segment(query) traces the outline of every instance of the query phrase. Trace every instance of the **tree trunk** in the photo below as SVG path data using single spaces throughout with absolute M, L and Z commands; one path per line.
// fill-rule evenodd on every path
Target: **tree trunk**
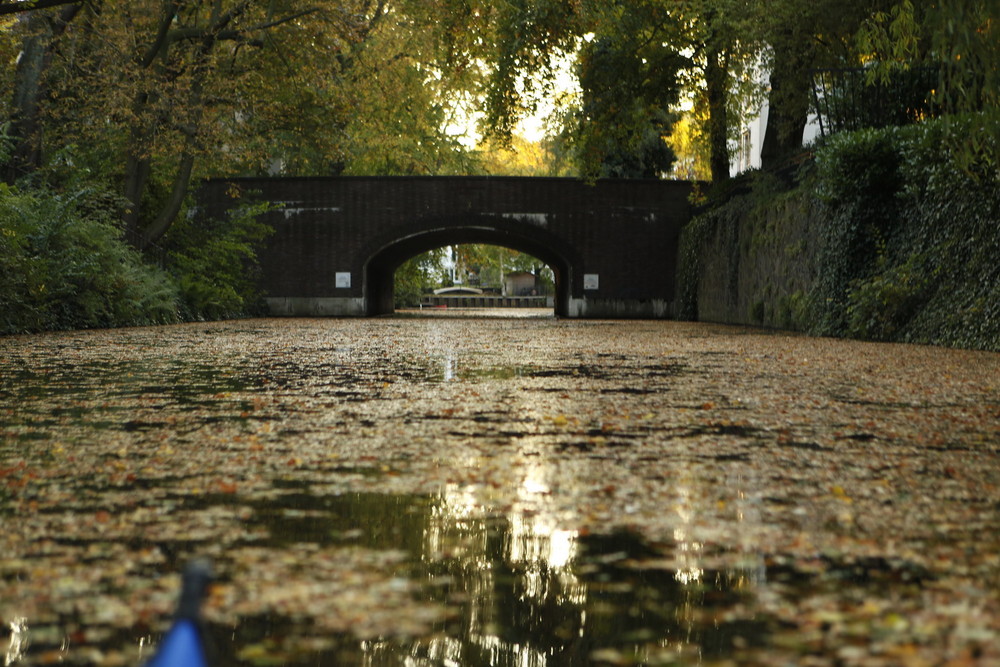
M 808 77 L 795 76 L 794 64 L 791 59 L 780 55 L 775 60 L 775 66 L 770 78 L 770 90 L 768 96 L 768 117 L 761 148 L 761 156 L 762 169 L 766 170 L 780 168 L 788 158 L 801 150 L 803 134 L 808 118 L 809 101 Z
M 141 199 L 151 172 L 151 163 L 149 159 L 140 157 L 131 152 L 126 158 L 125 175 L 123 193 L 126 205 L 122 218 L 125 230 L 126 240 L 138 249 L 141 249 L 141 240 L 143 235 L 140 226 Z
M 151 159 L 145 154 L 150 132 L 143 126 L 144 111 L 156 101 L 156 93 L 140 90 L 133 102 L 133 114 L 137 121 L 131 129 L 125 162 L 123 193 L 126 203 L 122 216 L 127 241 L 141 251 L 147 244 L 145 231 L 142 227 L 142 197 L 148 184 L 152 169 Z M 143 70 L 155 72 L 158 77 L 163 75 L 169 44 L 169 30 L 179 8 L 179 1 L 164 2 L 157 32 L 138 63 Z
M 53 46 L 68 24 L 80 10 L 81 5 L 73 5 L 63 9 L 56 15 L 43 11 L 31 11 L 24 20 L 27 33 L 15 72 L 10 137 L 13 141 L 13 151 L 3 171 L 3 178 L 8 183 L 12 183 L 18 178 L 33 172 L 41 165 L 42 154 L 40 105 L 46 94 L 44 77 L 50 61 Z
M 728 129 L 727 98 L 728 80 L 724 55 L 714 46 L 709 45 L 705 76 L 707 92 L 709 117 L 708 124 L 710 148 L 710 169 L 713 182 L 722 183 L 730 179 L 730 158 L 728 144 Z
M 205 105 L 204 88 L 211 71 L 210 56 L 220 42 L 231 40 L 245 41 L 246 33 L 243 29 L 229 27 L 248 11 L 254 0 L 240 0 L 224 12 L 221 0 L 214 1 L 208 27 L 174 28 L 184 0 L 164 0 L 157 32 L 138 63 L 143 71 L 152 72 L 150 79 L 154 85 L 173 80 L 168 65 L 170 51 L 177 44 L 195 43 L 193 57 L 188 65 L 194 73 L 184 106 L 191 116 L 177 124 L 175 119 L 156 118 L 145 124 L 144 117 L 159 101 L 160 90 L 152 87 L 136 95 L 133 111 L 138 121 L 133 128 L 126 157 L 124 193 L 129 206 L 122 216 L 129 240 L 141 250 L 161 239 L 179 214 L 188 191 L 198 148 L 199 134 Z M 156 123 L 182 125 L 183 143 L 173 176 L 170 194 L 159 210 L 142 216 L 142 199 L 151 179 L 151 158 L 147 155 L 151 134 Z M 254 27 L 249 30 L 266 30 L 316 10 L 311 8 Z M 386 0 L 379 0 L 378 8 L 384 7 Z
M 139 245 L 140 249 L 145 249 L 162 238 L 180 211 L 187 193 L 194 164 L 194 156 L 189 152 L 185 152 L 181 157 L 175 176 L 170 196 L 161 208 L 154 220 L 144 228 Z

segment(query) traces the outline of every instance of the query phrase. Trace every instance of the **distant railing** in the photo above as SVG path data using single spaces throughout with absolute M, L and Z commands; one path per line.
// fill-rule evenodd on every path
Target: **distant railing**
M 553 308 L 553 298 L 544 296 L 504 296 L 482 295 L 424 295 L 421 300 L 421 307 L 472 308 Z
M 908 125 L 937 114 L 933 100 L 934 92 L 939 80 L 939 71 L 934 68 L 913 68 L 892 73 L 887 79 L 873 77 L 870 70 L 863 68 L 842 68 L 813 70 L 813 101 L 818 118 L 821 134 L 826 136 L 840 132 L 871 128 Z

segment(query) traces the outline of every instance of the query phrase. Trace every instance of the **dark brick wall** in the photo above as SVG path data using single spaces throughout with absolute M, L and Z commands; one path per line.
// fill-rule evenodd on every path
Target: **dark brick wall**
M 262 286 L 269 295 L 283 297 L 366 297 L 374 302 L 391 287 L 391 272 L 400 262 L 418 252 L 450 243 L 483 242 L 505 245 L 533 254 L 551 265 L 561 280 L 561 298 L 580 298 L 673 301 L 678 235 L 690 215 L 690 184 L 683 182 L 625 180 L 600 182 L 590 185 L 574 179 L 501 177 L 340 177 L 332 178 L 250 178 L 207 181 L 200 190 L 200 207 L 205 215 L 218 217 L 241 200 L 269 200 L 278 207 L 266 217 L 276 230 L 261 258 Z M 600 274 L 599 290 L 584 292 L 584 274 Z M 339 289 L 334 285 L 336 272 L 350 272 L 351 288 Z

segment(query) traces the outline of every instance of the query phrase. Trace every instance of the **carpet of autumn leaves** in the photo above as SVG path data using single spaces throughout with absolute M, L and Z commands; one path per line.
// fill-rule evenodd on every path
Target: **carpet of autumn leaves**
M 126 665 L 142 660 L 170 620 L 181 565 L 195 554 L 211 557 L 219 575 L 204 611 L 217 665 L 432 664 L 990 665 L 1000 657 L 1000 354 L 820 339 L 765 331 L 668 322 L 568 321 L 549 318 L 394 318 L 363 320 L 257 320 L 0 338 L 0 647 L 10 664 Z

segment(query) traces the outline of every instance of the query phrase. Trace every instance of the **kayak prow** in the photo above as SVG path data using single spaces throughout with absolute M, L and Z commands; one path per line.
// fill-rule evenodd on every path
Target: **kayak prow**
M 188 564 L 183 573 L 181 594 L 173 624 L 163 639 L 153 657 L 146 663 L 144 667 L 208 667 L 200 620 L 201 606 L 213 577 L 210 562 L 199 559 Z

